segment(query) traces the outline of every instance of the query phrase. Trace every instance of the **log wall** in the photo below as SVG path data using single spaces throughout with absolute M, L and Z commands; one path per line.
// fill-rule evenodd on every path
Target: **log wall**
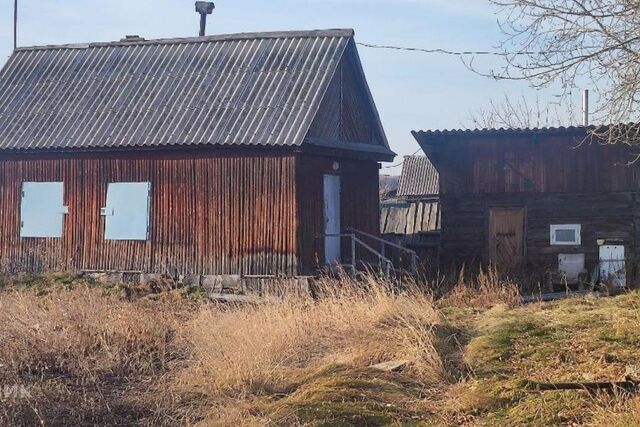
M 560 193 L 468 195 L 464 197 L 443 196 L 441 200 L 443 225 L 442 234 L 442 248 L 443 262 L 447 265 L 457 265 L 488 261 L 488 232 L 487 221 L 489 209 L 493 207 L 525 207 L 525 264 L 529 270 L 542 272 L 558 270 L 558 253 L 585 253 L 586 268 L 591 272 L 598 262 L 599 254 L 597 239 L 620 240 L 625 246 L 625 252 L 632 260 L 639 240 L 634 223 L 638 209 L 636 192 L 618 192 L 616 193 Z M 550 228 L 551 224 L 582 224 L 581 246 L 550 246 Z

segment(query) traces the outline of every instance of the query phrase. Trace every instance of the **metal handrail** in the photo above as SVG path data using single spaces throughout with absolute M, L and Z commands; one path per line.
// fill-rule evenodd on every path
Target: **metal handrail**
M 411 266 L 412 274 L 417 274 L 418 257 L 416 252 L 410 249 L 404 247 L 371 234 L 351 227 L 347 227 L 347 231 L 360 234 L 364 236 L 368 237 L 381 243 L 381 253 L 384 254 L 386 246 L 390 246 L 408 254 L 411 258 Z
M 416 254 L 416 252 L 412 250 L 402 246 L 386 240 L 374 235 L 370 234 L 366 232 L 355 229 L 351 227 L 348 227 L 347 230 L 355 233 L 360 234 L 373 239 L 384 244 L 398 249 L 411 254 Z
M 356 270 L 356 244 L 360 245 L 378 258 L 382 267 L 384 266 L 386 276 L 390 276 L 392 269 L 395 270 L 393 263 L 385 254 L 386 245 L 390 246 L 406 253 L 411 257 L 411 270 L 413 275 L 417 274 L 417 264 L 418 260 L 417 253 L 410 249 L 404 247 L 371 234 L 349 227 L 347 229 L 351 233 L 341 233 L 317 235 L 316 238 L 324 237 L 349 238 L 351 241 L 351 266 L 352 274 L 355 278 Z M 358 237 L 356 233 L 370 238 L 381 243 L 381 251 L 376 250 Z
M 355 277 L 357 271 L 356 252 L 356 244 L 359 244 L 372 253 L 380 260 L 381 267 L 384 263 L 385 273 L 389 277 L 393 265 L 392 261 L 379 252 L 377 251 L 357 237 L 354 232 L 347 234 L 342 233 L 326 234 L 317 235 L 316 238 L 327 237 L 332 237 L 341 238 L 348 237 L 351 241 L 351 264 L 352 276 Z
M 393 268 L 393 264 L 392 261 L 365 243 L 361 240 L 354 234 L 352 236 L 353 241 L 359 244 L 372 253 L 378 257 L 382 264 L 384 261 L 385 269 L 385 273 L 388 277 L 390 274 L 391 268 Z

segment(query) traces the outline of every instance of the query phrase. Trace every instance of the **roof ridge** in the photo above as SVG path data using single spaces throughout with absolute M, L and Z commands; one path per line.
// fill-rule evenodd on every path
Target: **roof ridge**
M 244 40 L 267 39 L 304 38 L 329 37 L 354 37 L 355 33 L 354 29 L 325 29 L 323 30 L 307 30 L 285 31 L 257 32 L 250 32 L 223 34 L 198 37 L 145 39 L 137 39 L 133 41 L 128 41 L 124 40 L 105 42 L 77 43 L 54 45 L 46 45 L 19 47 L 14 50 L 17 52 L 24 51 L 43 50 L 66 49 L 83 49 L 95 47 L 130 46 L 172 44 L 201 43 L 223 41 Z

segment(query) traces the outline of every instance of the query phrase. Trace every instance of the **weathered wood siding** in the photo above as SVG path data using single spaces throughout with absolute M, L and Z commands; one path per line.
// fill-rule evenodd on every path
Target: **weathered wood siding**
M 103 152 L 99 153 L 2 156 L 0 160 L 0 265 L 3 271 L 80 270 L 109 270 L 155 272 L 181 274 L 295 274 L 297 269 L 297 214 L 295 156 L 236 149 L 232 152 L 220 150 L 170 152 Z M 100 214 L 100 208 L 105 205 L 108 182 L 150 181 L 152 188 L 150 222 L 150 237 L 148 241 L 105 241 L 104 236 L 104 218 Z M 65 204 L 69 206 L 69 213 L 65 216 L 62 239 L 19 238 L 21 187 L 23 181 L 63 181 L 65 185 Z
M 491 207 L 523 207 L 525 211 L 524 262 L 527 268 L 541 271 L 558 269 L 558 253 L 584 253 L 587 268 L 591 271 L 598 262 L 598 239 L 611 239 L 623 242 L 629 260 L 636 262 L 636 248 L 640 243 L 640 230 L 636 225 L 638 214 L 637 193 L 640 188 L 640 167 L 627 164 L 634 159 L 629 147 L 621 145 L 603 145 L 596 143 L 582 143 L 585 134 L 532 134 L 495 137 L 451 136 L 426 147 L 437 166 L 441 176 L 442 234 L 442 259 L 446 266 L 475 262 L 489 262 L 488 220 Z M 550 228 L 551 224 L 582 224 L 582 246 L 551 246 L 550 241 Z
M 597 239 L 617 239 L 623 242 L 627 254 L 631 255 L 635 253 L 637 242 L 634 224 L 635 213 L 638 209 L 635 194 L 630 192 L 619 193 L 564 193 L 468 195 L 464 197 L 444 196 L 441 200 L 443 211 L 442 247 L 443 261 L 450 265 L 459 265 L 473 261 L 488 262 L 488 215 L 491 207 L 523 207 L 525 211 L 525 258 L 526 268 L 537 270 L 557 270 L 558 253 L 584 253 L 587 267 L 594 268 L 598 261 L 598 252 Z M 550 224 L 573 224 L 582 225 L 582 246 L 550 246 Z
M 440 230 L 440 222 L 441 222 L 439 201 L 434 199 L 428 200 L 412 200 L 386 201 L 382 203 L 380 221 L 381 234 L 412 235 L 422 233 L 436 232 Z
M 351 42 L 347 48 L 352 53 L 343 57 L 330 83 L 324 96 L 323 101 L 306 137 L 319 139 L 329 142 L 345 142 L 384 146 L 384 137 L 376 120 L 377 114 L 370 99 L 366 81 L 358 77 L 360 64 L 355 46 Z
M 338 174 L 341 178 L 341 225 L 344 231 L 348 226 L 379 236 L 379 193 L 378 179 L 379 167 L 377 162 L 368 160 L 359 160 L 303 155 L 299 159 L 297 182 L 299 214 L 299 229 L 298 246 L 299 260 L 303 271 L 307 273 L 324 264 L 324 239 L 317 237 L 324 234 L 323 174 Z M 342 249 L 343 258 L 350 256 L 350 244 L 345 238 Z M 336 172 L 333 168 L 334 161 L 340 165 Z M 357 256 L 362 256 L 367 260 L 366 253 L 359 252 Z
M 544 135 L 538 136 L 534 134 L 529 137 L 522 136 L 499 138 L 463 138 L 443 141 L 434 153 L 442 180 L 442 194 L 543 192 L 548 193 L 559 192 L 591 193 L 633 191 L 640 187 L 640 168 L 626 165 L 636 158 L 625 145 L 603 145 L 595 143 L 581 143 L 585 135 Z

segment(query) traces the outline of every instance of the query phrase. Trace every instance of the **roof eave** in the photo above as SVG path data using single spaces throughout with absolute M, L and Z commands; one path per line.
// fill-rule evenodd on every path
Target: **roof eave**
M 397 155 L 387 147 L 371 144 L 353 142 L 335 141 L 329 141 L 317 138 L 306 138 L 303 147 L 310 147 L 331 149 L 344 151 L 363 155 L 369 158 L 373 158 L 379 161 L 392 162 Z
M 468 138 L 491 137 L 521 136 L 526 135 L 572 135 L 594 131 L 608 126 L 570 126 L 568 127 L 528 128 L 502 128 L 468 129 L 436 130 L 426 130 L 412 131 L 412 134 L 416 140 L 426 142 L 432 140 L 448 138 Z

